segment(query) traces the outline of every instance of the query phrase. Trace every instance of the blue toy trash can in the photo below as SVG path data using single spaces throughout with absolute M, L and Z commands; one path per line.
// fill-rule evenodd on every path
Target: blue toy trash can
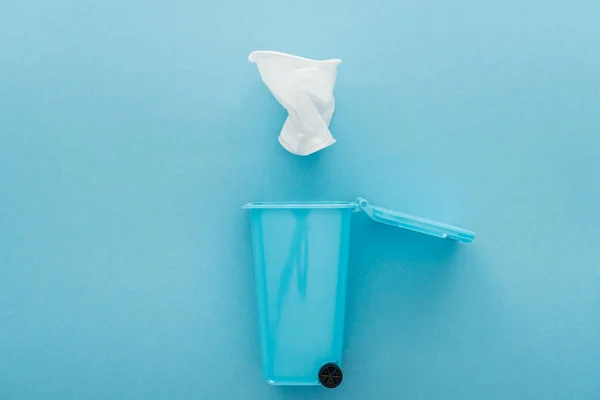
M 269 383 L 279 385 L 322 385 L 332 388 L 338 386 L 342 380 L 341 364 L 342 360 L 347 272 L 351 219 L 353 212 L 362 210 L 375 221 L 421 232 L 444 238 L 448 237 L 467 243 L 473 240 L 474 233 L 459 228 L 369 205 L 366 200 L 360 198 L 353 202 L 290 202 L 286 203 L 268 202 L 247 203 L 244 208 L 250 210 L 259 318 L 262 367 L 265 378 Z

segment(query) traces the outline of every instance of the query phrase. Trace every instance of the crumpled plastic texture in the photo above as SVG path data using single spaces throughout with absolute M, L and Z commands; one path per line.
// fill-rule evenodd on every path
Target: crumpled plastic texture
M 249 54 L 249 61 L 256 64 L 263 81 L 278 101 L 288 111 L 288 117 L 285 122 L 278 139 L 280 143 L 285 149 L 294 154 L 304 156 L 314 153 L 336 143 L 329 129 L 335 106 L 333 91 L 336 79 L 338 65 L 342 62 L 339 58 L 321 61 L 304 58 L 288 54 L 270 51 L 256 51 Z

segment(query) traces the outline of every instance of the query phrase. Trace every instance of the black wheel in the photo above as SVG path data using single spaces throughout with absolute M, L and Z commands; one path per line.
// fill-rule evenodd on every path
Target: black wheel
M 334 388 L 339 386 L 342 381 L 343 377 L 342 370 L 336 365 L 332 363 L 329 363 L 320 368 L 319 375 L 319 380 L 322 385 L 327 388 Z

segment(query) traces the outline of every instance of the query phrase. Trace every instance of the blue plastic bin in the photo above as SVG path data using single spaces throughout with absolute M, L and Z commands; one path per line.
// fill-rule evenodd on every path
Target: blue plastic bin
M 327 387 L 336 387 L 342 380 L 341 364 L 342 360 L 345 304 L 351 218 L 353 212 L 362 210 L 375 221 L 444 238 L 448 237 L 466 243 L 474 240 L 474 232 L 370 205 L 366 200 L 360 198 L 353 202 L 261 202 L 245 204 L 244 208 L 250 210 L 253 243 L 260 330 L 262 369 L 268 383 L 279 385 L 315 385 L 322 384 Z

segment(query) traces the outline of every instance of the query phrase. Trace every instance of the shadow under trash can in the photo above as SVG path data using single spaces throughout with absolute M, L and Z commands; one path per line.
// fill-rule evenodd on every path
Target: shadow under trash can
M 370 205 L 366 200 L 360 198 L 353 202 L 258 202 L 245 204 L 242 208 L 250 210 L 259 317 L 262 369 L 268 383 L 278 385 L 322 385 L 329 388 L 337 387 L 343 379 L 341 367 L 342 360 L 347 273 L 352 212 L 363 211 L 375 221 L 443 238 L 451 238 L 466 244 L 472 242 L 476 234 L 460 228 Z

